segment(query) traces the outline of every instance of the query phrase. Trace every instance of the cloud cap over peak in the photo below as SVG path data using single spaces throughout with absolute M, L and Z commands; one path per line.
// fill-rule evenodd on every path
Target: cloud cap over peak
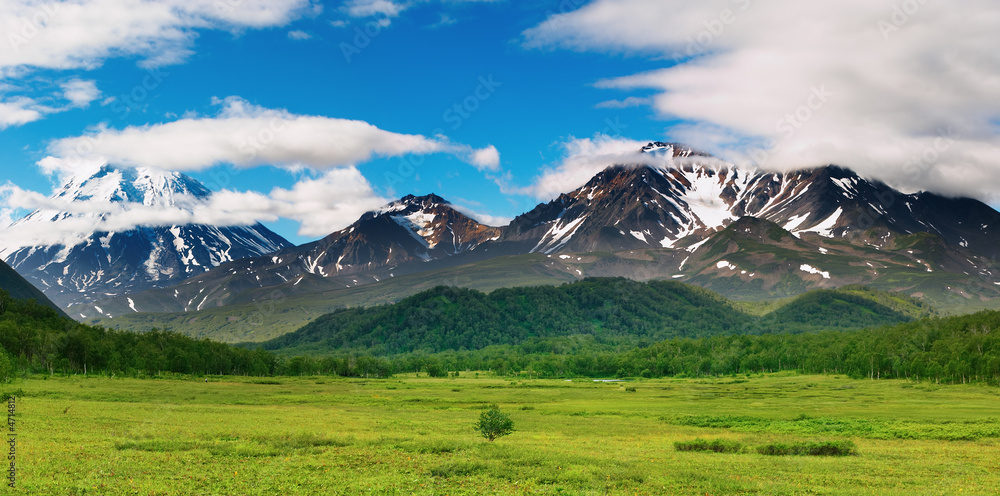
M 527 46 L 648 55 L 665 63 L 663 69 L 600 81 L 599 87 L 630 92 L 655 90 L 651 105 L 661 117 L 683 122 L 669 131 L 671 139 L 685 142 L 739 163 L 753 162 L 765 168 L 788 169 L 838 163 L 907 190 L 924 189 L 996 200 L 995 191 L 1000 190 L 1000 54 L 1000 4 L 986 0 L 929 1 L 846 0 L 834 3 L 797 2 L 792 0 L 721 0 L 698 2 L 675 0 L 596 0 L 574 11 L 554 15 L 523 34 Z

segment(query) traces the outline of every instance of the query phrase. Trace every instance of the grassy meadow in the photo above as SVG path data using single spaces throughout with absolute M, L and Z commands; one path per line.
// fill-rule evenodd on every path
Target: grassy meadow
M 875 381 L 789 374 L 715 379 L 669 379 L 611 383 L 553 380 L 505 379 L 467 373 L 458 378 L 397 377 L 380 381 L 323 377 L 254 379 L 238 377 L 139 379 L 73 376 L 31 377 L 8 386 L 23 390 L 17 401 L 17 487 L 7 493 L 36 495 L 313 494 L 759 494 L 763 495 L 996 494 L 1000 488 L 1000 389 L 979 385 L 946 386 L 891 380 Z M 818 441 L 854 442 L 858 455 L 841 457 L 759 455 L 755 447 Z M 481 408 L 495 402 L 515 421 L 515 433 L 489 444 L 474 429 Z M 719 440 L 737 452 L 677 451 L 674 443 Z

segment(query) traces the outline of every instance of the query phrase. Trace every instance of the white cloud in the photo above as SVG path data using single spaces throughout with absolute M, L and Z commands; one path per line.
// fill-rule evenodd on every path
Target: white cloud
M 87 135 L 57 140 L 49 145 L 50 155 L 38 163 L 48 173 L 72 171 L 83 163 L 110 163 L 121 166 L 144 166 L 177 171 L 201 170 L 220 164 L 232 164 L 243 167 L 271 165 L 295 168 L 307 167 L 319 170 L 350 166 L 379 157 L 440 153 L 451 154 L 481 169 L 494 169 L 499 166 L 499 155 L 493 146 L 478 150 L 467 145 L 451 143 L 444 137 L 429 137 L 385 131 L 363 121 L 293 114 L 285 110 L 265 109 L 235 96 L 215 102 L 222 107 L 215 117 L 188 117 L 162 124 L 126 128 L 119 130 L 102 127 Z
M 389 199 L 377 195 L 370 184 L 355 167 L 347 167 L 327 171 L 319 178 L 300 181 L 290 189 L 275 188 L 269 195 L 271 211 L 281 217 L 297 220 L 301 225 L 299 234 L 306 236 L 322 236 L 346 227 L 355 221 L 364 213 L 390 203 Z
M 4 101 L 0 99 L 0 131 L 8 127 L 21 125 L 41 119 L 45 115 L 42 111 L 38 109 L 37 103 L 32 99 L 25 97 L 15 97 Z
M 452 207 L 456 210 L 470 218 L 482 224 L 489 226 L 507 226 L 513 219 L 509 217 L 501 216 L 496 216 L 478 211 L 463 205 L 452 204 Z
M 472 150 L 471 155 L 468 160 L 473 165 L 482 170 L 499 170 L 500 158 L 498 150 L 492 145 L 490 145 L 484 148 L 476 150 Z
M 199 29 L 237 29 L 282 26 L 311 9 L 312 0 L 5 0 L 0 6 L 0 30 L 9 49 L 0 50 L 0 68 L 27 67 L 58 69 L 93 68 L 111 56 L 136 56 L 145 58 L 148 65 L 161 65 L 180 62 L 190 54 L 190 47 Z
M 288 33 L 288 38 L 294 40 L 300 41 L 304 40 L 308 40 L 313 37 L 309 34 L 300 30 L 295 30 Z
M 56 106 L 42 104 L 38 99 L 25 96 L 7 96 L 3 94 L 4 87 L 0 83 L 0 130 L 14 126 L 18 126 L 40 120 L 49 114 L 63 112 L 71 109 L 88 107 L 90 103 L 99 98 L 101 94 L 94 81 L 73 79 L 60 85 L 61 91 L 59 97 L 65 99 L 68 103 Z
M 598 103 L 595 107 L 598 108 L 603 108 L 618 109 L 635 107 L 647 105 L 651 105 L 654 101 L 650 98 L 647 98 L 631 96 L 621 100 L 611 100 Z
M 597 173 L 614 164 L 660 163 L 663 159 L 647 154 L 642 154 L 641 149 L 649 142 L 615 138 L 604 135 L 598 135 L 593 138 L 573 138 L 560 145 L 563 151 L 563 157 L 561 161 L 548 169 L 535 179 L 533 184 L 523 187 L 513 187 L 501 184 L 502 190 L 508 194 L 530 195 L 540 200 L 550 200 L 563 193 L 571 191 L 585 184 Z
M 70 102 L 73 107 L 83 108 L 89 106 L 90 103 L 101 97 L 101 92 L 97 87 L 95 81 L 87 80 L 74 79 L 60 85 L 63 91 L 64 98 Z
M 389 26 L 392 19 L 399 17 L 403 12 L 419 4 L 425 4 L 436 3 L 431 0 L 411 0 L 404 2 L 389 0 L 348 0 L 341 9 L 350 17 L 359 18 L 377 17 L 381 18 L 379 24 L 383 27 Z M 441 13 L 440 21 L 430 26 L 434 28 L 452 25 L 458 21 L 447 14 Z M 499 0 L 443 0 L 438 3 L 446 5 L 450 4 L 485 3 L 491 3 Z M 344 26 L 335 20 L 333 25 L 339 27 Z
M 754 161 L 772 169 L 797 168 L 837 163 L 905 189 L 921 189 L 991 198 L 1000 187 L 1000 61 L 994 53 L 1000 42 L 1000 4 L 990 0 L 921 1 L 853 0 L 832 3 L 785 0 L 721 0 L 697 2 L 678 0 L 594 0 L 576 11 L 555 15 L 524 33 L 525 45 L 646 55 L 664 62 L 665 69 L 602 81 L 599 86 L 626 91 L 659 90 L 651 104 L 663 118 L 685 121 L 671 136 L 737 161 Z
M 344 8 L 348 14 L 353 17 L 364 17 L 383 16 L 391 18 L 396 17 L 410 6 L 407 4 L 394 2 L 390 0 L 350 0 L 345 4 Z
M 96 68 L 110 57 L 139 57 L 143 66 L 154 67 L 182 62 L 189 55 L 198 30 L 211 29 L 238 30 L 282 26 L 302 15 L 322 8 L 311 0 L 4 0 L 0 5 L 0 82 L 23 77 L 38 69 L 70 70 Z M 12 95 L 0 88 L 0 129 L 39 120 L 46 115 L 67 108 L 43 108 L 32 97 Z M 70 101 L 70 108 L 85 107 L 101 95 L 93 82 L 75 79 L 62 85 L 62 93 L 47 98 L 64 97 Z

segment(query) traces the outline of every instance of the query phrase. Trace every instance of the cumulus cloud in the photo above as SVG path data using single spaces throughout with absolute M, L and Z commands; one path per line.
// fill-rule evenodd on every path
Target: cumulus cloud
M 127 166 L 143 166 L 176 171 L 202 170 L 220 164 L 231 164 L 242 167 L 269 165 L 297 168 L 304 167 L 321 170 L 353 165 L 379 157 L 395 157 L 410 154 L 444 153 L 453 155 L 480 169 L 491 170 L 499 167 L 499 154 L 493 146 L 477 150 L 468 145 L 453 143 L 443 136 L 429 137 L 385 131 L 363 121 L 293 114 L 283 109 L 269 109 L 253 105 L 237 96 L 215 101 L 221 108 L 217 115 L 210 117 L 189 117 L 162 124 L 113 129 L 103 126 L 86 135 L 53 141 L 49 147 L 50 156 L 40 160 L 39 165 L 48 172 L 65 172 L 96 162 Z
M 958 0 L 951 2 L 845 0 L 833 3 L 799 2 L 792 0 L 719 0 L 699 2 L 676 0 L 595 0 L 574 11 L 553 15 L 523 35 L 526 46 L 641 55 L 663 61 L 664 69 L 600 81 L 599 86 L 622 91 L 657 91 L 650 104 L 664 118 L 683 122 L 670 135 L 738 162 L 751 162 L 777 170 L 837 163 L 908 190 L 923 189 L 997 199 L 994 192 L 1000 189 L 1000 60 L 994 47 L 1000 46 L 1000 5 L 990 0 Z
M 490 145 L 484 148 L 476 150 L 472 150 L 468 160 L 471 164 L 481 170 L 498 170 L 500 163 L 500 158 L 498 150 L 492 145 Z
M 288 32 L 288 38 L 294 40 L 299 41 L 308 40 L 313 37 L 309 34 L 300 30 L 296 30 Z
M 311 9 L 313 0 L 7 0 L 0 4 L 0 32 L 10 49 L 0 50 L 0 68 L 25 67 L 58 69 L 94 68 L 111 56 L 135 56 L 145 58 L 145 63 L 154 66 L 180 62 L 191 53 L 191 46 L 199 29 L 224 29 L 233 30 L 282 26 Z
M 0 81 L 17 79 L 39 69 L 67 70 L 96 68 L 110 57 L 138 57 L 142 66 L 155 67 L 182 62 L 190 55 L 198 30 L 217 29 L 236 31 L 246 29 L 282 26 L 303 14 L 316 11 L 321 5 L 311 0 L 3 0 L 0 8 Z M 45 116 L 68 108 L 46 108 L 38 104 L 34 96 L 14 95 L 0 89 L 0 129 L 40 120 Z M 61 85 L 62 93 L 47 98 L 66 98 L 70 103 L 69 108 L 83 108 L 99 97 L 100 93 L 93 82 L 76 79 Z
M 39 120 L 44 116 L 44 112 L 40 108 L 35 100 L 25 97 L 17 97 L 6 100 L 0 100 L 0 131 L 8 127 L 21 125 Z
M 290 189 L 276 188 L 269 195 L 269 210 L 279 216 L 300 222 L 299 234 L 306 236 L 321 236 L 343 228 L 354 222 L 364 213 L 389 203 L 389 199 L 376 194 L 371 185 L 357 168 L 347 167 L 328 171 L 318 178 L 300 181 Z
M 89 106 L 90 103 L 101 97 L 101 92 L 97 87 L 95 81 L 87 80 L 73 79 L 61 85 L 64 98 L 69 101 L 72 106 L 80 108 Z

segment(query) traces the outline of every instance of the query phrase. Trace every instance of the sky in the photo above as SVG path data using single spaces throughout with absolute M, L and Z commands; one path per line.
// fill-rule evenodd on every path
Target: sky
M 927 190 L 1000 204 L 1000 5 L 990 0 L 844 0 L 838 3 L 785 0 L 492 0 L 4 0 L 0 8 L 0 202 L 6 223 L 40 206 L 61 182 L 108 162 L 121 167 L 148 167 L 190 174 L 218 193 L 204 221 L 239 223 L 260 221 L 296 244 L 311 241 L 350 224 L 366 211 L 405 195 L 437 193 L 482 222 L 499 226 L 536 205 L 576 188 L 607 165 L 629 161 L 643 144 L 653 140 L 682 142 L 742 166 L 781 171 L 836 163 L 906 191 Z

